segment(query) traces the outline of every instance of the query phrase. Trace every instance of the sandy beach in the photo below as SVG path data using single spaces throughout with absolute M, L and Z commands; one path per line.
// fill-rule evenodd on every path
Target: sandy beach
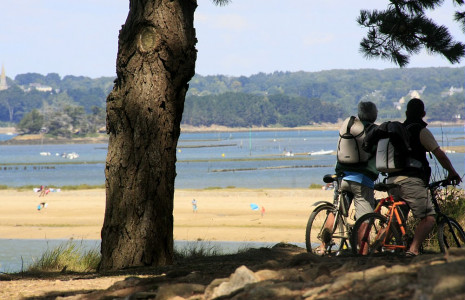
M 313 189 L 216 189 L 212 190 L 179 190 L 175 191 L 174 212 L 174 240 L 236 241 L 291 242 L 304 242 L 305 227 L 313 203 L 322 200 L 331 200 L 333 191 Z M 95 190 L 86 190 L 51 192 L 46 197 L 39 197 L 39 193 L 28 191 L 4 190 L 0 191 L 0 239 L 99 239 L 103 220 L 105 205 L 105 189 Z M 197 199 L 197 212 L 193 212 L 191 201 Z M 36 207 L 42 202 L 47 202 L 47 207 L 40 210 Z M 251 203 L 258 204 L 260 210 L 251 210 Z M 262 205 L 265 209 L 264 216 L 260 214 Z

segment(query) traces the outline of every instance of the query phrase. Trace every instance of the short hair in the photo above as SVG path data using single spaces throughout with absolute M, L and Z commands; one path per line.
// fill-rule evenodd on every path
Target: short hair
M 417 98 L 413 98 L 408 102 L 407 107 L 406 114 L 407 118 L 423 118 L 423 117 L 425 113 L 425 107 L 423 101 Z
M 358 115 L 359 119 L 363 121 L 367 121 L 373 123 L 376 121 L 378 112 L 376 105 L 372 102 L 369 101 L 365 102 L 361 101 L 358 105 Z

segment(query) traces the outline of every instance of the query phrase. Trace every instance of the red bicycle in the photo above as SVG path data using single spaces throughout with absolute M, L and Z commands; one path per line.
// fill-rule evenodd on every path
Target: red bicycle
M 379 183 L 375 185 L 375 190 L 388 192 L 388 197 L 380 199 L 373 213 L 366 214 L 356 221 L 353 228 L 351 239 L 352 250 L 354 254 L 366 255 L 383 252 L 405 252 L 408 248 L 408 237 L 406 228 L 406 218 L 401 208 L 408 204 L 403 201 L 395 201 L 389 191 L 397 185 L 391 184 Z M 442 180 L 430 183 L 428 187 L 430 191 L 432 200 L 436 213 L 437 232 L 440 251 L 445 253 L 445 249 L 453 247 L 463 247 L 465 244 L 465 234 L 463 229 L 457 221 L 441 212 L 438 200 L 441 196 L 438 190 L 450 184 L 447 180 Z M 383 211 L 383 207 L 388 208 Z

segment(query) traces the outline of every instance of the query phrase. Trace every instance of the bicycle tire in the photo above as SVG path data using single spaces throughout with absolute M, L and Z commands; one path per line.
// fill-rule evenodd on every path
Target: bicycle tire
M 343 248 L 346 241 L 344 237 L 344 228 L 343 219 L 339 213 L 336 221 L 335 232 L 332 233 L 324 228 L 328 215 L 335 212 L 335 208 L 333 205 L 323 204 L 315 208 L 311 214 L 307 222 L 305 240 L 307 252 L 317 253 L 321 255 L 339 251 Z M 323 252 L 320 248 L 323 242 L 323 237 L 326 241 L 326 246 Z
M 445 253 L 445 250 L 451 248 L 460 248 L 465 246 L 465 234 L 460 224 L 456 220 L 449 218 L 450 223 L 451 227 L 448 225 L 446 220 L 444 219 L 438 223 L 437 230 L 439 246 L 442 253 Z M 453 237 L 450 231 L 452 229 L 455 234 L 457 238 L 457 242 Z
M 362 254 L 361 248 L 365 245 L 361 245 L 361 242 L 366 241 L 368 249 L 366 254 L 371 254 L 375 253 L 384 252 L 384 250 L 378 241 L 379 235 L 383 234 L 383 230 L 385 230 L 388 224 L 388 221 L 386 217 L 380 214 L 376 213 L 368 213 L 359 218 L 355 223 L 353 229 L 351 237 L 351 242 L 352 250 L 353 254 L 358 255 Z M 397 223 L 392 223 L 389 232 L 393 234 L 389 242 L 390 243 L 396 245 L 404 245 L 400 231 Z M 364 230 L 368 230 L 368 236 L 361 241 L 359 241 L 359 230 L 361 234 L 366 234 L 361 232 Z M 365 224 L 368 223 L 368 227 L 365 229 L 361 229 L 362 224 Z

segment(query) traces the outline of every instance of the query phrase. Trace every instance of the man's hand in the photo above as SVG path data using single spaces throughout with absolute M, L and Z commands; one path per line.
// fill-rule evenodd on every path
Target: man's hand
M 447 179 L 453 186 L 457 185 L 462 181 L 460 176 L 455 171 L 453 172 L 449 172 Z

